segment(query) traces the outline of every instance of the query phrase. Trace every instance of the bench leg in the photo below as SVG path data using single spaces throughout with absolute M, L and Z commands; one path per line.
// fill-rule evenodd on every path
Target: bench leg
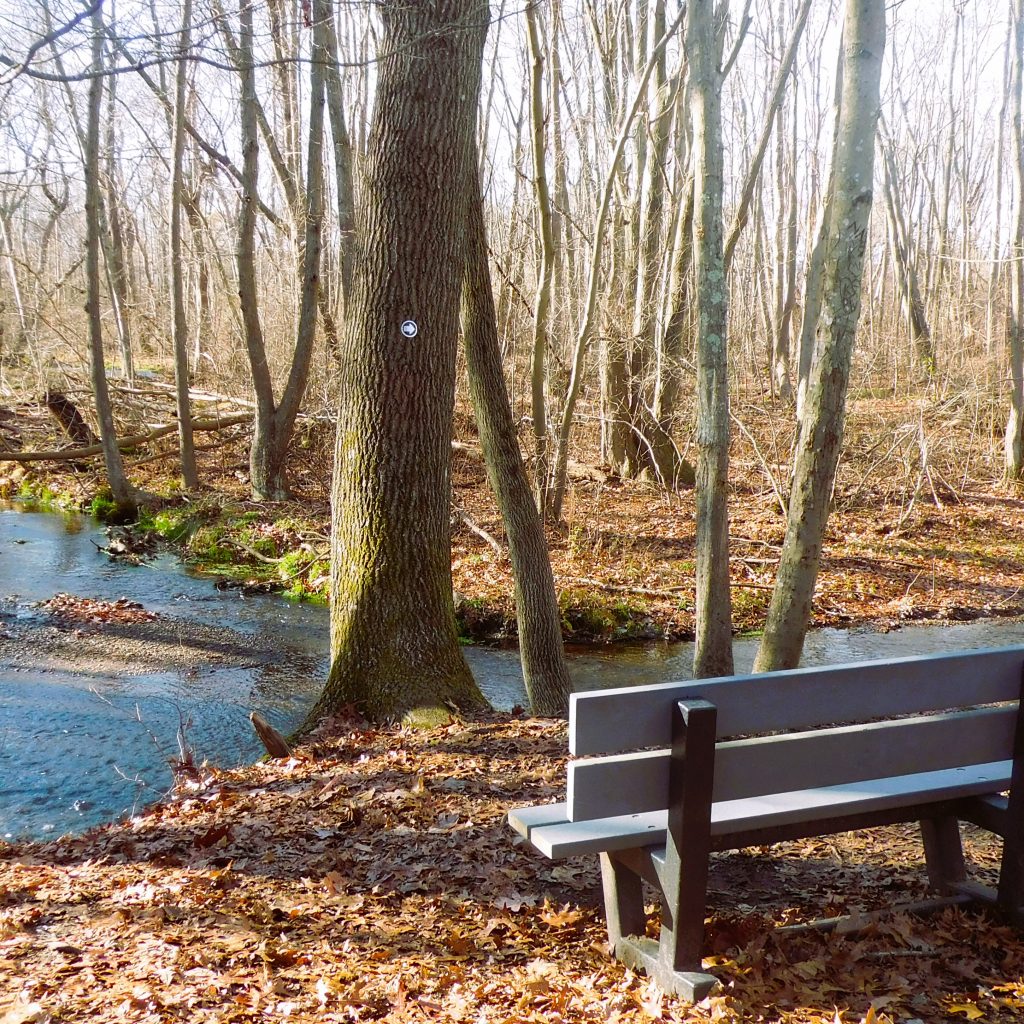
M 606 853 L 600 853 L 603 895 L 609 940 L 616 956 L 621 956 L 623 939 L 628 936 L 643 936 L 646 928 L 646 917 L 644 912 L 642 892 L 642 879 L 633 871 Z
M 1007 835 L 1004 841 L 1004 848 L 1000 873 L 997 901 L 999 906 L 1018 927 L 1024 928 L 1024 825 L 1018 824 L 1016 828 L 1016 836 Z
M 631 966 L 641 968 L 665 991 L 695 1002 L 702 1000 L 718 982 L 714 976 L 701 971 L 707 882 L 711 840 L 710 829 L 717 713 L 713 705 L 700 699 L 680 702 L 674 710 L 669 802 L 669 818 L 664 862 L 658 870 L 662 898 L 660 942 L 656 945 L 649 940 L 623 940 L 620 958 Z
M 966 879 L 966 871 L 958 818 L 946 816 L 939 818 L 921 820 L 920 825 L 924 846 L 927 869 L 931 886 L 942 894 L 949 894 L 955 890 L 956 884 Z

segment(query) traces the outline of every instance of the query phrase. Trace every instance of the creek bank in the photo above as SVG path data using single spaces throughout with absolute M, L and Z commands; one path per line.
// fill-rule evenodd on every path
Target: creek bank
M 1024 614 L 1024 545 L 1019 534 L 1024 501 L 1016 490 L 1001 483 L 989 450 L 982 451 L 966 420 L 944 421 L 942 479 L 960 481 L 956 490 L 922 491 L 908 463 L 877 458 L 877 435 L 899 434 L 907 410 L 897 403 L 866 395 L 851 401 L 847 446 L 836 487 L 814 600 L 812 628 L 871 625 L 890 630 L 908 622 L 959 622 Z M 139 527 L 157 535 L 196 569 L 246 593 L 276 592 L 296 601 L 325 601 L 329 575 L 329 502 L 333 441 L 329 421 L 316 419 L 300 430 L 290 456 L 293 502 L 251 502 L 248 472 L 249 430 L 242 422 L 218 432 L 216 442 L 197 451 L 203 488 L 185 496 L 180 490 L 173 437 L 156 439 L 128 466 L 134 485 L 163 498 L 140 514 Z M 565 640 L 598 646 L 615 641 L 689 640 L 694 636 L 695 504 L 693 491 L 672 492 L 602 471 L 593 478 L 574 480 L 567 495 L 564 521 L 546 528 Z M 452 451 L 452 574 L 464 640 L 501 643 L 515 637 L 512 573 L 502 521 L 488 485 L 471 413 L 461 405 L 456 411 L 457 444 Z M 736 635 L 751 635 L 762 629 L 786 527 L 776 487 L 767 487 L 762 462 L 744 436 L 736 438 L 735 478 L 730 492 L 732 615 Z M 60 463 L 31 463 L 31 469 L 0 461 L 0 493 L 36 494 L 100 516 L 110 512 L 99 459 L 83 469 Z M 781 461 L 770 480 L 784 482 L 788 449 L 771 409 L 756 417 L 752 407 L 744 409 L 760 453 L 773 450 Z M 52 419 L 27 403 L 13 408 L 25 448 L 59 448 Z M 586 442 L 593 462 L 597 437 Z

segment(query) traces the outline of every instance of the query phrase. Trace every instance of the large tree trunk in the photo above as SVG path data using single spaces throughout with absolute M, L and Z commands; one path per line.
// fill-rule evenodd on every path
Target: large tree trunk
M 389 0 L 379 5 L 384 28 L 357 234 L 360 258 L 340 353 L 341 392 L 333 490 L 331 639 L 332 665 L 326 687 L 309 720 L 351 704 L 373 720 L 392 720 L 423 707 L 477 708 L 485 704 L 462 656 L 456 630 L 451 581 L 449 468 L 463 255 L 464 198 L 460 190 L 468 177 L 486 22 L 476 0 L 426 0 L 415 5 Z
M 754 669 L 758 672 L 797 666 L 811 614 L 811 606 L 843 434 L 846 395 L 861 301 L 863 264 L 872 203 L 875 129 L 879 111 L 880 74 L 885 40 L 885 6 L 883 0 L 847 0 L 842 59 L 843 77 L 826 219 L 820 244 L 824 254 L 821 287 L 821 307 L 816 348 L 798 440 L 786 533 L 775 586 Z
M 698 408 L 696 486 L 696 645 L 693 670 L 696 677 L 731 674 L 733 668 L 727 496 L 729 432 L 727 349 L 727 292 L 723 247 L 723 160 L 720 110 L 721 74 L 712 0 L 690 0 L 687 12 L 686 47 L 690 66 L 695 180 L 694 253 L 696 281 Z
M 470 388 L 490 483 L 498 501 L 506 531 L 515 582 L 515 598 L 521 658 L 531 710 L 539 715 L 565 715 L 572 686 L 563 654 L 560 614 L 542 521 L 523 462 L 504 379 L 489 267 L 482 197 L 475 151 L 466 184 L 466 275 L 463 287 L 465 350 Z

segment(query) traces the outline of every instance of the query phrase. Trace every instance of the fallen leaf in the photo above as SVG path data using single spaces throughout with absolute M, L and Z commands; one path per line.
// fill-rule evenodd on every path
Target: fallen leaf
M 978 1020 L 985 1016 L 984 1012 L 976 1004 L 970 1003 L 956 1003 L 948 1006 L 948 1012 L 953 1013 L 963 1013 L 968 1020 Z

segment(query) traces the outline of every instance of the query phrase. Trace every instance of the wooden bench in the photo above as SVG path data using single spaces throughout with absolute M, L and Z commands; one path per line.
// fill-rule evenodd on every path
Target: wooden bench
M 652 975 L 662 988 L 696 1002 L 710 991 L 717 979 L 701 970 L 709 853 L 907 821 L 920 821 L 929 883 L 957 901 L 988 899 L 1019 923 L 1024 913 L 1024 717 L 1018 713 L 1024 675 L 1024 646 L 1005 648 L 578 693 L 570 702 L 570 754 L 566 802 L 517 808 L 508 814 L 509 824 L 551 859 L 599 853 L 609 937 L 617 958 Z M 1004 838 L 999 887 L 996 891 L 967 880 L 958 822 L 970 821 Z M 661 941 L 646 940 L 641 880 L 650 882 L 661 896 Z

